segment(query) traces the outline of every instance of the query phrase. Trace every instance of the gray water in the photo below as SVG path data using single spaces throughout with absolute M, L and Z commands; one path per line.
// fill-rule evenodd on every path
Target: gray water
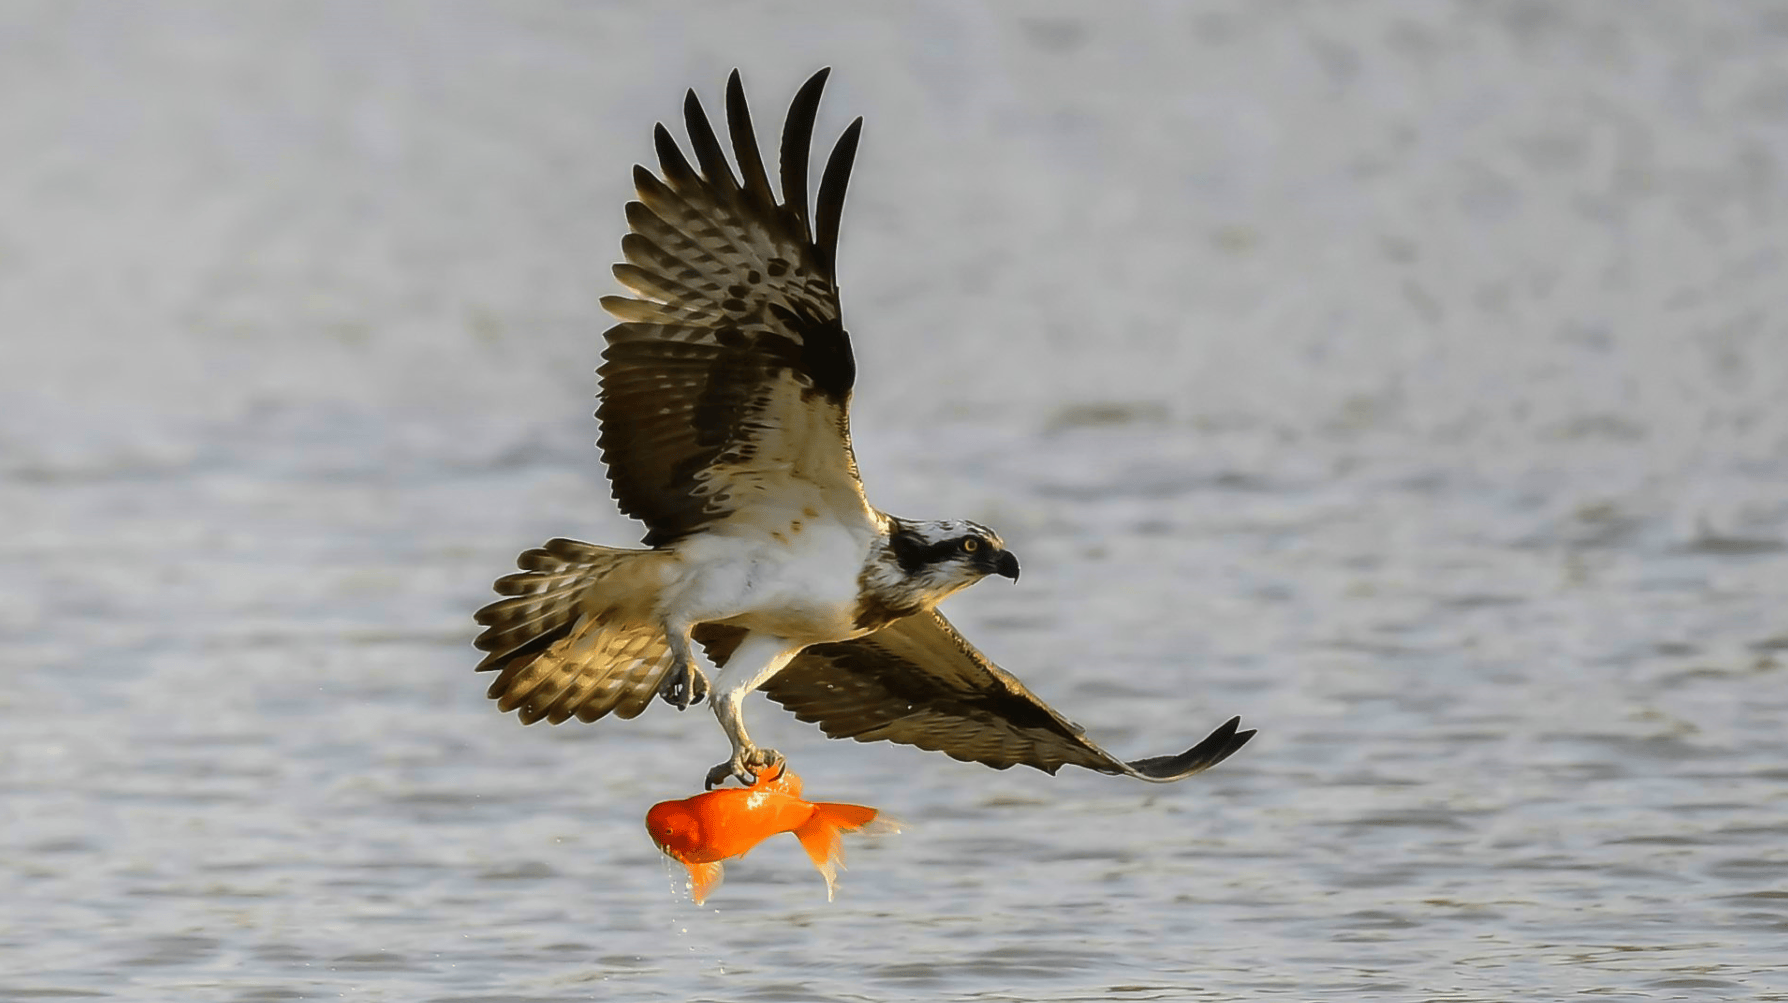
M 1210 5 L 198 5 L 6 4 L 0 15 L 0 999 L 253 1000 L 1788 999 L 1788 9 L 1778 4 L 1232 4 Z M 609 503 L 588 414 L 629 172 L 690 85 L 716 105 L 727 70 L 740 65 L 766 131 L 802 78 L 833 64 L 821 134 L 868 119 L 844 227 L 842 287 L 861 366 L 855 432 L 872 500 L 893 513 L 989 522 L 1025 561 L 1023 583 L 986 582 L 946 606 L 966 634 L 1122 755 L 1176 752 L 1237 712 L 1260 736 L 1212 774 L 1163 788 L 1080 772 L 993 771 L 901 747 L 834 742 L 754 697 L 753 730 L 789 755 L 813 794 L 879 805 L 912 823 L 899 837 L 855 845 L 835 903 L 790 838 L 765 843 L 696 909 L 642 830 L 650 803 L 691 793 L 725 745 L 709 714 L 656 707 L 634 722 L 522 728 L 483 699 L 469 618 L 518 551 L 556 534 L 622 545 L 640 534 Z

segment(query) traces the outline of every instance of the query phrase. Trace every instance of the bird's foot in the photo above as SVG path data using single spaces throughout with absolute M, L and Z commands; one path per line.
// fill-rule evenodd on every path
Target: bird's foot
M 667 702 L 681 710 L 685 710 L 692 704 L 700 703 L 708 694 L 710 687 L 705 673 L 693 665 L 685 663 L 676 667 L 668 674 L 659 687 L 659 695 Z
M 754 747 L 749 747 L 736 752 L 728 761 L 717 765 L 708 772 L 705 783 L 706 789 L 712 789 L 722 784 L 729 776 L 738 778 L 746 787 L 756 783 L 759 772 L 774 768 L 779 771 L 784 768 L 785 758 L 777 750 Z

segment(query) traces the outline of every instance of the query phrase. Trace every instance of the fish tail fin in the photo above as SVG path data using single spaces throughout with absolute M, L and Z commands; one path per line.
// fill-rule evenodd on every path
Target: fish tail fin
M 884 820 L 876 809 L 863 806 L 837 803 L 815 803 L 811 819 L 793 831 L 816 868 L 827 882 L 829 902 L 835 893 L 837 871 L 843 867 L 844 855 L 840 835 L 844 832 L 898 832 L 901 824 L 893 820 Z
M 686 864 L 690 875 L 690 882 L 693 900 L 696 905 L 701 905 L 709 893 L 721 884 L 724 876 L 722 863 L 717 862 Z

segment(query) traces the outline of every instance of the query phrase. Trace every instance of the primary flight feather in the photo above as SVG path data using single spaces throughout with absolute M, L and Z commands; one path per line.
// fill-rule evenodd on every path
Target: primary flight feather
M 992 573 L 1017 580 L 1019 564 L 992 529 L 964 520 L 916 521 L 892 517 L 867 503 L 850 443 L 848 408 L 857 368 L 841 318 L 835 268 L 839 222 L 862 119 L 847 127 L 824 166 L 812 214 L 808 207 L 809 150 L 826 69 L 797 91 L 781 137 L 777 197 L 766 172 L 738 73 L 728 79 L 725 107 L 733 164 L 693 90 L 683 106 L 693 166 L 662 124 L 654 132 L 659 174 L 637 166 L 616 278 L 635 295 L 601 300 L 615 318 L 601 366 L 600 447 L 620 510 L 646 524 L 645 549 L 618 549 L 559 539 L 520 555 L 518 571 L 494 583 L 501 599 L 479 610 L 481 669 L 499 672 L 489 695 L 526 722 L 637 716 L 658 694 L 681 709 L 708 697 L 733 750 L 706 778 L 710 787 L 732 774 L 747 783 L 782 757 L 749 740 L 740 704 L 756 688 L 832 736 L 905 743 L 1001 769 L 1021 764 L 1052 772 L 1067 764 L 1164 783 L 1202 772 L 1238 750 L 1253 734 L 1231 719 L 1186 753 L 1126 762 L 1110 755 L 961 637 L 935 608 L 944 598 Z M 698 644 L 718 671 L 711 681 L 695 659 Z

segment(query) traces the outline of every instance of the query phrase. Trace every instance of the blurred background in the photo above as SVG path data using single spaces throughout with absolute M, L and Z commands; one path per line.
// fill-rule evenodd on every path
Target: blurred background
M 1779 953 L 1788 922 L 1788 227 L 1788 6 L 1762 3 L 574 3 L 11 3 L 0 9 L 0 997 L 216 1000 L 935 999 L 1788 999 Z M 1023 584 L 985 583 L 945 607 L 968 636 L 1120 755 L 1176 753 L 1234 713 L 1261 735 L 1213 773 L 1162 789 L 1085 773 L 996 772 L 901 747 L 833 742 L 759 698 L 747 706 L 754 735 L 788 754 L 816 796 L 881 805 L 914 828 L 860 849 L 832 904 L 791 838 L 764 844 L 697 910 L 642 831 L 651 802 L 688 795 L 726 747 L 707 711 L 525 730 L 484 700 L 469 618 L 519 551 L 555 535 L 627 545 L 642 531 L 613 511 L 589 419 L 630 174 L 692 86 L 712 109 L 738 66 L 766 146 L 799 82 L 832 65 L 817 142 L 867 119 L 844 221 L 839 276 L 860 368 L 853 430 L 871 499 L 894 514 L 986 521 L 1024 560 Z

